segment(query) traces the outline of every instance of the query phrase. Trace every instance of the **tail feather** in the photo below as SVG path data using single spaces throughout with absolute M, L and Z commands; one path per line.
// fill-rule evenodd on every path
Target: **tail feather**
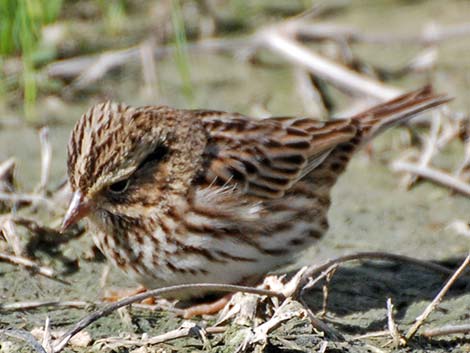
M 441 95 L 433 93 L 432 86 L 428 85 L 415 91 L 404 94 L 392 100 L 379 105 L 352 117 L 352 120 L 356 120 L 362 133 L 362 143 L 366 143 L 385 130 L 394 125 L 405 122 L 419 113 L 426 111 L 451 100 L 451 98 L 445 95 Z
M 386 102 L 352 117 L 349 121 L 356 125 L 357 131 L 356 135 L 351 139 L 337 145 L 329 154 L 307 177 L 314 186 L 317 193 L 322 193 L 328 198 L 330 188 L 335 184 L 337 179 L 345 169 L 350 159 L 356 150 L 386 129 L 396 124 L 406 121 L 419 113 L 435 107 L 451 100 L 450 98 L 444 95 L 437 95 L 432 92 L 431 86 L 426 86 L 418 90 L 403 95 L 391 101 Z

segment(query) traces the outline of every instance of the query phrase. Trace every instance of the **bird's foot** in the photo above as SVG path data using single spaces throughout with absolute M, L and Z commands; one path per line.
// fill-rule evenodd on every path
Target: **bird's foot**
M 233 294 L 228 294 L 213 302 L 199 304 L 193 305 L 187 308 L 183 309 L 182 315 L 184 319 L 189 319 L 196 316 L 208 315 L 212 315 L 217 313 L 223 309 L 230 300 Z
M 147 291 L 146 287 L 140 286 L 136 288 L 128 288 L 110 289 L 105 292 L 103 296 L 103 300 L 107 302 L 116 302 L 124 298 L 142 293 Z M 152 297 L 144 299 L 141 303 L 143 304 L 154 305 L 155 303 L 155 298 Z

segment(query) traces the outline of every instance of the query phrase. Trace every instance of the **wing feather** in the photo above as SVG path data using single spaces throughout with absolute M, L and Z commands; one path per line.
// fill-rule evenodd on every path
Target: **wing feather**
M 206 150 L 206 157 L 209 162 L 205 174 L 207 183 L 216 182 L 223 185 L 236 184 L 244 193 L 266 198 L 275 198 L 282 197 L 287 190 L 296 182 L 312 171 L 322 163 L 335 146 L 351 139 L 356 135 L 357 130 L 350 120 L 330 121 L 325 122 L 307 118 L 272 118 L 261 120 L 257 120 L 238 114 L 234 115 L 226 113 L 213 111 L 196 111 L 195 113 L 202 119 L 209 134 L 209 144 Z
M 235 185 L 245 193 L 261 197 L 272 198 L 282 197 L 293 184 L 310 173 L 315 177 L 323 178 L 328 172 L 337 177 L 343 170 L 354 150 L 387 128 L 410 118 L 418 113 L 435 107 L 449 101 L 449 97 L 433 94 L 431 87 L 424 87 L 372 108 L 348 119 L 321 121 L 309 118 L 298 118 L 282 117 L 257 120 L 236 113 L 232 114 L 223 112 L 203 110 L 191 111 L 191 115 L 201 119 L 208 134 L 208 143 L 206 147 L 204 159 L 207 163 L 203 172 L 207 183 Z M 329 156 L 331 160 L 328 164 L 325 159 Z

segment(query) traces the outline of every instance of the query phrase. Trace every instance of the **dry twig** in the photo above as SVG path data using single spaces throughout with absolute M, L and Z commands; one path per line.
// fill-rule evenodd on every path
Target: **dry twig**
M 470 196 L 470 185 L 449 174 L 431 167 L 422 166 L 412 163 L 399 160 L 392 163 L 392 170 L 399 172 L 405 172 L 415 174 L 421 177 L 429 180 L 433 182 L 447 187 L 466 196 Z
M 9 159 L 0 163 L 0 191 L 5 192 L 13 192 L 14 190 L 14 173 L 16 165 L 16 162 L 14 158 L 9 158 Z
M 232 292 L 243 292 L 276 297 L 285 298 L 281 293 L 250 287 L 232 285 L 212 284 L 203 283 L 201 284 L 189 284 L 179 285 L 161 288 L 149 291 L 125 298 L 117 302 L 108 305 L 83 318 L 62 336 L 58 340 L 54 345 L 54 352 L 60 352 L 67 344 L 73 336 L 100 318 L 108 315 L 120 308 L 143 300 L 155 296 L 168 295 L 186 290 L 199 290 L 201 289 L 213 291 Z
M 363 32 L 351 26 L 347 26 L 330 23 L 308 23 L 304 21 L 297 21 L 297 23 L 293 23 L 290 31 L 303 40 L 315 41 L 324 40 L 344 41 L 352 43 L 359 42 L 371 44 L 388 45 L 392 44 L 401 45 L 405 44 L 429 46 L 436 45 L 448 40 L 470 36 L 470 23 L 453 24 L 449 26 L 445 26 L 437 24 L 431 24 L 424 27 L 421 31 L 417 30 L 412 34 L 408 33 L 404 34 L 386 33 Z
M 394 348 L 398 348 L 402 341 L 402 338 L 395 323 L 393 315 L 393 305 L 391 301 L 391 298 L 387 298 L 387 319 L 388 329 L 391 337 L 392 337 Z
M 432 271 L 440 273 L 444 275 L 451 275 L 455 272 L 448 268 L 428 261 L 421 260 L 407 256 L 382 252 L 359 252 L 338 257 L 328 261 L 318 266 L 312 267 L 304 274 L 304 278 L 316 277 L 332 266 L 351 261 L 366 260 L 374 259 L 381 261 L 390 261 L 402 263 L 406 263 L 425 268 Z
M 371 338 L 382 337 L 391 335 L 389 330 L 381 330 L 383 331 L 370 332 L 368 333 L 355 336 L 352 337 L 352 340 L 359 340 Z
M 470 333 L 470 324 L 466 324 L 462 325 L 449 325 L 438 328 L 434 328 L 425 330 L 421 334 L 426 337 L 431 337 L 447 335 L 454 334 L 466 334 Z
M 49 209 L 54 210 L 56 209 L 56 205 L 51 201 L 47 198 L 39 195 L 30 194 L 14 193 L 8 193 L 0 192 L 0 201 L 9 201 L 13 203 L 18 203 L 22 202 L 34 204 L 41 204 L 48 207 Z
M 177 329 L 167 332 L 163 334 L 143 339 L 124 339 L 120 337 L 111 337 L 97 340 L 96 342 L 99 343 L 115 344 L 119 346 L 140 346 L 153 345 L 167 342 L 173 340 L 187 337 L 195 335 L 196 328 L 195 330 L 196 325 L 192 325 L 189 327 L 186 325 Z M 215 334 L 224 333 L 227 328 L 225 327 L 208 327 L 203 330 L 209 334 Z M 118 347 L 113 345 L 113 349 Z
M 421 153 L 418 164 L 422 168 L 426 168 L 429 164 L 436 153 L 437 141 L 439 136 L 439 132 L 441 125 L 441 115 L 439 111 L 433 111 L 430 131 L 429 137 L 426 138 L 424 151 Z M 417 176 L 414 174 L 407 174 L 403 182 L 406 187 L 408 188 L 417 180 Z
M 0 335 L 3 335 L 19 339 L 28 343 L 36 352 L 41 353 L 51 353 L 46 351 L 44 347 L 39 343 L 33 335 L 27 331 L 23 330 L 15 329 L 14 330 L 10 329 L 0 329 Z
M 320 273 L 317 271 L 312 271 L 312 268 L 317 268 L 313 266 L 301 270 L 302 272 L 300 277 L 297 282 L 297 290 L 292 292 L 292 295 L 297 298 L 304 308 L 306 312 L 310 322 L 314 328 L 325 333 L 326 336 L 332 339 L 339 341 L 344 341 L 345 339 L 341 333 L 326 324 L 321 320 L 317 318 L 308 305 L 304 299 L 303 295 L 306 291 L 314 286 L 319 281 L 324 278 L 328 278 L 329 275 L 335 272 L 338 266 L 337 264 L 333 264 L 325 270 Z M 309 276 L 310 273 L 314 273 L 318 274 L 316 277 Z M 306 284 L 306 280 L 308 281 Z
M 470 253 L 460 266 L 454 273 L 433 300 L 426 308 L 421 315 L 416 318 L 415 322 L 412 327 L 408 331 L 405 336 L 406 340 L 405 343 L 409 341 L 415 334 L 424 323 L 430 314 L 432 313 L 442 300 L 445 295 L 458 278 L 463 272 L 466 268 L 470 262 Z
M 12 255 L 0 252 L 0 261 L 2 261 L 21 266 L 33 272 L 54 280 L 64 284 L 70 284 L 66 281 L 57 277 L 57 275 L 53 269 L 48 267 L 38 265 L 34 262 L 26 258 Z
M 49 139 L 49 129 L 46 127 L 42 127 L 39 132 L 39 136 L 41 149 L 41 172 L 40 181 L 39 185 L 37 189 L 39 193 L 44 194 L 46 190 L 49 179 L 51 163 L 52 153 L 52 148 Z
M 374 98 L 382 101 L 394 98 L 403 92 L 397 89 L 387 86 L 379 82 L 357 73 L 349 69 L 323 57 L 304 46 L 292 38 L 288 36 L 289 30 L 284 27 L 278 26 L 273 26 L 259 32 L 257 42 L 271 50 L 279 54 L 291 62 L 304 68 L 320 78 L 329 82 L 340 90 L 357 95 L 358 94 Z M 285 26 L 292 25 L 288 22 Z
M 13 251 L 16 256 L 20 256 L 24 254 L 24 249 L 22 245 L 16 229 L 16 225 L 12 218 L 11 213 L 0 217 L 0 234 L 2 234 L 6 240 L 6 241 Z
M 282 303 L 275 311 L 271 318 L 265 322 L 257 326 L 253 329 L 249 328 L 244 330 L 245 332 L 245 337 L 242 343 L 235 352 L 244 352 L 251 348 L 255 344 L 260 344 L 264 346 L 268 339 L 268 334 L 273 330 L 278 327 L 284 322 L 289 320 L 294 317 L 299 315 L 299 313 L 291 310 L 284 310 L 293 300 L 287 297 Z
M 435 45 L 447 40 L 470 35 L 470 23 L 463 23 L 450 26 L 434 25 L 425 27 L 422 32 L 415 35 L 405 35 L 385 33 L 380 34 L 374 33 L 363 33 L 355 28 L 328 23 L 308 23 L 304 19 L 296 17 L 287 21 L 288 27 L 283 21 L 278 27 L 284 26 L 283 31 L 291 37 L 306 41 L 319 41 L 327 39 L 343 43 L 352 42 L 364 42 L 372 44 L 390 44 Z M 137 45 L 129 48 L 105 52 L 100 54 L 76 57 L 59 61 L 48 65 L 45 69 L 46 74 L 52 77 L 73 78 L 81 76 L 74 84 L 78 89 L 95 81 L 112 69 L 132 61 L 138 60 L 141 46 Z M 187 50 L 194 52 L 226 52 L 231 53 L 244 51 L 257 45 L 256 41 L 257 31 L 253 36 L 240 39 L 212 39 L 188 44 Z M 154 49 L 153 54 L 156 59 L 173 54 L 174 46 L 161 46 Z
M 84 301 L 71 301 L 49 300 L 44 301 L 29 301 L 9 303 L 0 303 L 0 311 L 18 311 L 32 310 L 45 307 L 75 308 L 88 308 L 88 307 L 100 304 L 101 303 L 95 303 Z
M 329 286 L 330 282 L 336 271 L 338 266 L 334 265 L 335 266 L 332 266 L 330 271 L 327 271 L 327 274 L 325 279 L 325 283 L 322 288 L 323 296 L 322 305 L 322 309 L 319 315 L 322 317 L 326 316 L 329 294 Z
M 55 62 L 46 66 L 44 70 L 48 76 L 58 78 L 73 78 L 78 77 L 74 84 L 74 88 L 82 88 L 101 78 L 112 69 L 119 67 L 129 62 L 138 60 L 141 54 L 141 45 L 119 50 L 112 50 L 99 54 L 76 57 Z M 241 39 L 210 39 L 188 44 L 187 50 L 193 52 L 227 52 L 231 53 L 236 52 L 250 48 L 253 44 L 249 39 L 243 38 Z M 173 55 L 175 50 L 174 46 L 160 46 L 155 48 L 153 54 L 155 59 L 160 59 L 169 55 Z
M 53 352 L 51 336 L 50 324 L 50 320 L 49 316 L 46 316 L 46 318 L 44 328 L 42 343 L 42 345 L 48 353 L 49 352 Z
M 297 86 L 297 91 L 300 96 L 301 100 L 303 104 L 304 108 L 308 115 L 316 118 L 320 120 L 325 120 L 328 116 L 328 111 L 323 101 L 321 92 L 315 86 L 310 78 L 309 74 L 306 70 L 300 69 L 296 69 L 294 73 L 295 73 L 295 77 Z
M 154 98 L 158 96 L 158 79 L 156 66 L 155 59 L 153 54 L 155 49 L 155 43 L 150 40 L 143 43 L 140 48 L 140 53 L 142 68 L 142 76 L 145 84 L 144 91 L 148 96 Z
M 328 341 L 323 341 L 321 346 L 319 350 L 319 353 L 325 353 L 328 346 Z

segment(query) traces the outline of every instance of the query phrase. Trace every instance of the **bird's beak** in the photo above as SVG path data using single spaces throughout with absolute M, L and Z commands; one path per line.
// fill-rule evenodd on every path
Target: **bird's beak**
M 89 201 L 85 199 L 85 198 L 80 191 L 76 191 L 73 195 L 67 211 L 63 219 L 62 224 L 60 230 L 61 233 L 65 231 L 68 227 L 74 224 L 84 217 L 88 215 L 91 209 L 91 205 Z

